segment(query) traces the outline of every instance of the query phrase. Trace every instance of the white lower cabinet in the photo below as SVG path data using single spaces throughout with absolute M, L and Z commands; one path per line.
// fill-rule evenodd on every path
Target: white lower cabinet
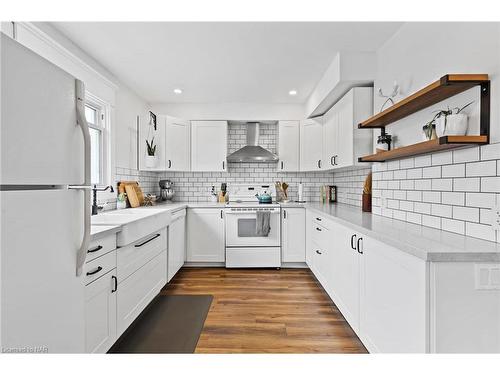
M 299 262 L 304 263 L 306 260 L 306 255 L 305 251 L 306 245 L 305 236 L 306 214 L 304 208 L 283 208 L 281 213 L 282 217 L 281 233 L 282 259 L 283 262 Z
M 186 209 L 181 210 L 172 214 L 172 220 L 168 228 L 168 241 L 167 282 L 171 280 L 184 264 L 186 259 Z
M 427 338 L 427 315 L 426 262 L 380 242 L 363 236 L 361 241 L 363 249 L 360 257 L 361 271 L 360 306 L 360 337 L 370 352 L 395 353 L 424 353 L 428 351 Z
M 119 280 L 117 294 L 117 325 L 118 337 L 122 334 L 159 292 L 166 283 L 166 276 L 167 252 L 163 251 L 137 270 L 124 280 Z
M 117 300 L 116 285 L 116 268 L 102 276 L 85 287 L 85 353 L 105 353 L 113 344 L 117 337 L 116 304 Z
M 225 262 L 225 257 L 224 217 L 224 209 L 214 208 L 189 208 L 187 211 L 187 261 L 192 262 Z

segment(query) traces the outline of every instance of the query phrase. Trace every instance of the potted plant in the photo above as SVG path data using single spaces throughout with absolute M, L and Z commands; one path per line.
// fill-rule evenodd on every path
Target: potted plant
M 448 108 L 447 110 L 439 110 L 436 114 L 433 119 L 429 124 L 435 123 L 437 134 L 438 136 L 453 135 L 464 135 L 467 133 L 468 123 L 468 118 L 467 114 L 461 112 L 474 102 L 470 102 L 464 106 L 460 108 L 456 107 L 452 109 Z
M 156 165 L 156 145 L 154 145 L 154 137 L 153 137 L 150 143 L 147 139 L 146 141 L 147 149 L 147 153 L 145 161 L 146 167 L 150 168 L 154 168 Z

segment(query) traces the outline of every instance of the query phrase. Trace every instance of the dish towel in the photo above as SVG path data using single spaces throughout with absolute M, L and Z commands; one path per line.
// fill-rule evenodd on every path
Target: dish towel
M 269 233 L 271 228 L 270 225 L 270 212 L 268 211 L 257 211 L 256 214 L 256 235 L 261 236 L 267 237 Z

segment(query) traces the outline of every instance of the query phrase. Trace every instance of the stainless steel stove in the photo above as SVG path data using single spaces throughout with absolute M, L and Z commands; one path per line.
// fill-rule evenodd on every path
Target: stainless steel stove
M 281 250 L 280 205 L 275 203 L 276 193 L 273 184 L 229 184 L 228 189 L 229 201 L 225 209 L 226 231 L 226 268 L 268 267 L 277 268 L 281 267 Z M 268 235 L 257 234 L 257 211 L 269 212 L 269 221 L 270 229 Z M 273 203 L 259 203 L 256 194 L 262 194 L 267 193 L 273 197 Z

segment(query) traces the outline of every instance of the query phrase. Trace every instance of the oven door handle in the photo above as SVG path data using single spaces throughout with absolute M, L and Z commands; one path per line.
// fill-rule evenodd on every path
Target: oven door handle
M 227 214 L 234 215 L 245 215 L 254 214 L 258 211 L 225 211 L 225 215 L 229 215 Z M 271 214 L 280 214 L 280 211 L 278 210 L 274 210 L 276 211 L 270 211 Z

